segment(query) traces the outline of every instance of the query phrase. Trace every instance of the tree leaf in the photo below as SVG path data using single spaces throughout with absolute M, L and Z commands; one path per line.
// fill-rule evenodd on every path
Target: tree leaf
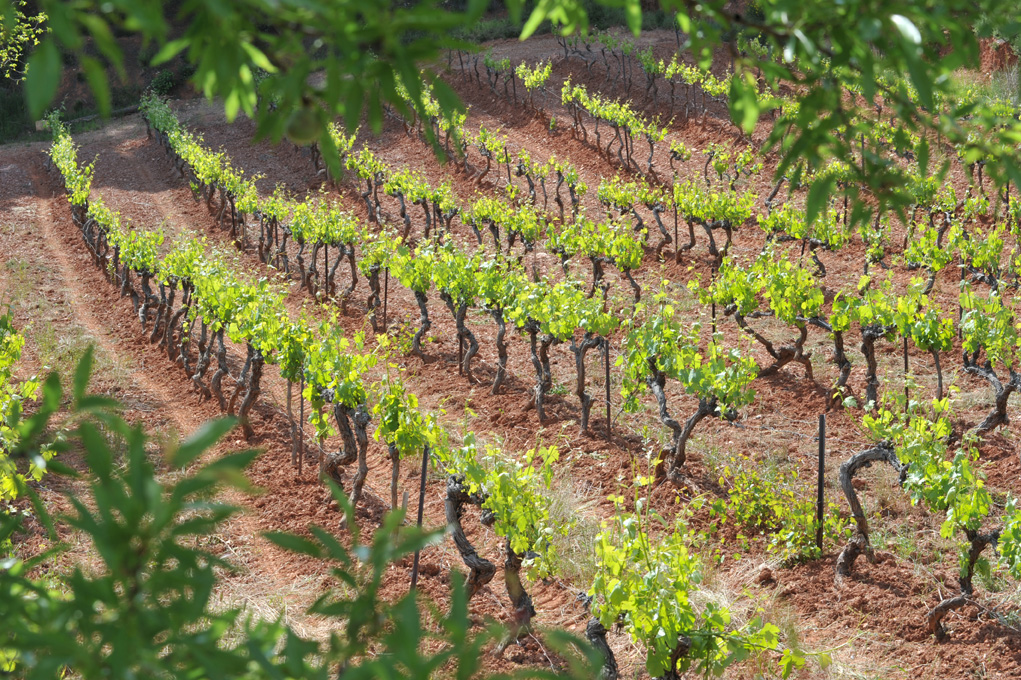
M 94 413 L 99 411 L 115 409 L 122 405 L 115 399 L 100 395 L 87 395 L 76 401 L 76 410 L 80 412 L 90 412 Z
M 214 445 L 237 424 L 237 419 L 232 417 L 227 417 L 206 421 L 170 455 L 170 463 L 177 467 L 184 467 Z
M 760 112 L 760 105 L 757 94 L 756 89 L 752 86 L 739 74 L 735 74 L 731 79 L 730 88 L 730 107 L 732 120 L 739 125 L 746 134 L 751 134 L 757 124 Z
M 166 62 L 173 58 L 192 43 L 188 38 L 181 38 L 176 40 L 170 41 L 163 45 L 150 62 L 149 66 L 157 66 Z
M 808 194 L 806 201 L 806 225 L 811 225 L 822 211 L 826 204 L 833 190 L 835 181 L 831 176 L 824 179 L 813 182 Z
M 76 367 L 72 389 L 73 398 L 75 402 L 80 401 L 84 395 L 92 370 L 94 354 L 94 347 L 90 344 L 86 349 Z
M 92 57 L 86 56 L 82 58 L 82 67 L 89 85 L 96 99 L 100 112 L 104 116 L 109 116 L 111 109 L 111 93 L 106 72 L 98 60 Z
M 249 42 L 242 42 L 241 47 L 247 54 L 254 65 L 270 73 L 276 73 L 277 69 L 269 60 L 267 56 L 260 50 Z
M 265 532 L 261 535 L 272 543 L 290 552 L 307 555 L 317 558 L 323 558 L 323 553 L 319 545 L 307 539 L 291 533 L 276 531 Z
M 30 114 L 33 118 L 37 119 L 41 117 L 47 107 L 52 101 L 61 80 L 62 69 L 60 53 L 53 39 L 46 39 L 30 57 L 27 67 L 28 72 L 25 87 L 26 98 Z
M 520 35 L 520 40 L 524 40 L 530 37 L 538 28 L 547 17 L 550 9 L 554 3 L 550 0 L 540 0 L 533 10 L 524 26 Z
M 640 35 L 642 26 L 642 10 L 639 0 L 626 0 L 625 5 L 625 13 L 628 26 L 632 33 L 636 36 Z
M 889 17 L 903 37 L 909 42 L 915 45 L 921 45 L 921 35 L 918 29 L 910 19 L 900 14 L 894 14 Z
M 921 54 L 921 49 L 916 42 L 905 36 L 903 47 L 903 54 L 911 81 L 918 93 L 919 100 L 923 106 L 930 110 L 934 109 L 933 90 L 933 83 L 931 75 L 931 68 L 922 61 Z

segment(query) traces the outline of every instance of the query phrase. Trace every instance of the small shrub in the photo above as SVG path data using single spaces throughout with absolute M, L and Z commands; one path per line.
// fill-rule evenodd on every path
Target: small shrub
M 405 322 L 390 324 L 388 332 L 396 350 L 396 355 L 402 356 L 406 356 L 411 353 L 412 345 L 412 340 L 416 330 L 414 326 Z M 423 339 L 428 342 L 429 338 Z
M 137 55 L 137 61 L 140 66 L 147 67 L 159 51 L 160 46 L 157 42 L 153 42 L 140 50 Z
M 183 62 L 177 70 L 178 78 L 180 82 L 184 82 L 191 78 L 194 74 L 196 70 L 195 65 L 189 62 Z
M 113 87 L 111 93 L 112 107 L 115 109 L 137 104 L 141 97 L 141 87 L 137 84 L 132 83 L 122 87 Z
M 766 537 L 768 550 L 787 562 L 795 562 L 819 557 L 820 553 L 815 543 L 816 522 L 814 501 L 811 497 L 812 484 L 799 481 L 797 470 L 758 463 L 743 455 L 736 455 L 725 465 L 719 480 L 720 485 L 729 491 L 729 514 L 737 525 Z M 834 502 L 827 502 L 823 519 L 824 541 L 838 544 L 849 538 L 850 528 L 848 520 L 840 516 L 839 508 Z
M 18 89 L 11 87 L 7 87 L 0 83 L 0 143 L 10 141 L 23 134 L 31 128 L 31 122 L 29 118 L 23 93 Z
M 168 96 L 178 85 L 177 77 L 172 71 L 162 70 L 155 75 L 150 83 L 149 88 L 153 93 L 159 96 Z
M 481 43 L 493 40 L 517 37 L 520 33 L 520 28 L 508 18 L 496 18 L 479 20 L 476 24 L 455 31 L 455 37 L 473 43 Z

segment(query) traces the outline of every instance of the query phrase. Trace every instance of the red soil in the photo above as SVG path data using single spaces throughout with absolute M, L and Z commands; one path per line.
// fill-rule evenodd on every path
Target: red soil
M 934 568 L 885 553 L 876 565 L 860 559 L 855 575 L 839 587 L 833 584 L 834 545 L 824 558 L 798 567 L 773 569 L 774 581 L 761 586 L 745 576 L 750 565 L 770 560 L 758 541 L 741 560 L 726 562 L 718 578 L 733 585 L 735 597 L 789 610 L 806 649 L 830 649 L 841 670 L 886 678 L 1018 677 L 1021 673 L 1021 636 L 986 613 L 964 608 L 948 619 L 952 642 L 939 646 L 923 632 L 925 614 L 955 584 L 956 559 L 943 554 Z M 590 435 L 577 435 L 573 356 L 564 347 L 553 350 L 552 371 L 568 394 L 550 397 L 547 423 L 539 423 L 526 395 L 535 381 L 525 342 L 511 334 L 509 377 L 502 395 L 488 394 L 495 363 L 495 326 L 482 314 L 468 317 L 482 347 L 477 364 L 483 383 L 475 386 L 457 372 L 454 323 L 436 298 L 430 297 L 434 341 L 425 347 L 430 360 L 395 357 L 424 409 L 445 410 L 447 426 L 456 432 L 472 431 L 510 452 L 522 452 L 541 441 L 562 447 L 562 473 L 586 508 L 581 514 L 595 521 L 613 515 L 607 494 L 629 492 L 634 466 L 642 468 L 661 428 L 650 410 L 635 417 L 619 413 L 618 374 L 613 375 L 614 438 L 606 442 L 604 408 L 596 402 Z M 13 263 L 23 261 L 46 272 L 36 292 L 44 304 L 18 303 L 19 323 L 24 325 L 59 302 L 116 363 L 131 366 L 129 390 L 117 396 L 136 407 L 128 413 L 154 430 L 186 432 L 218 413 L 214 403 L 200 402 L 187 377 L 144 339 L 131 307 L 87 258 L 56 178 L 43 170 L 43 144 L 0 147 L 0 255 L 5 265 L 0 282 L 9 283 Z M 829 361 L 833 344 L 816 331 L 808 341 L 815 350 L 815 383 L 809 382 L 799 366 L 755 382 L 757 397 L 736 426 L 710 419 L 698 427 L 686 471 L 688 488 L 660 487 L 651 498 L 654 508 L 670 518 L 677 500 L 698 493 L 719 496 L 719 455 L 740 454 L 759 461 L 778 454 L 798 470 L 802 480 L 814 480 L 816 418 L 828 410 L 827 496 L 844 506 L 835 475 L 839 463 L 867 445 L 858 410 L 829 409 L 827 390 L 837 373 Z M 253 445 L 264 450 L 249 472 L 261 495 L 230 494 L 246 511 L 229 530 L 253 555 L 249 565 L 285 592 L 301 577 L 327 586 L 326 564 L 276 549 L 257 535 L 264 530 L 304 531 L 313 524 L 335 529 L 340 519 L 310 460 L 301 479 L 292 467 L 284 404 L 286 384 L 268 367 L 263 382 L 263 398 L 254 415 L 255 439 L 246 443 L 232 435 L 217 452 Z M 82 160 L 98 155 L 94 188 L 112 208 L 142 228 L 162 224 L 170 235 L 192 229 L 227 249 L 232 247 L 204 206 L 196 201 L 137 116 L 80 136 Z M 546 113 L 559 121 L 559 131 L 550 132 L 548 116 L 538 116 L 454 75 L 450 79 L 471 108 L 468 127 L 502 128 L 512 150 L 524 148 L 541 160 L 553 152 L 572 161 L 590 188 L 583 205 L 593 215 L 603 212 L 594 197 L 599 178 L 621 172 L 615 163 L 569 133 L 569 117 L 551 93 Z M 269 194 L 278 182 L 299 193 L 320 187 L 306 154 L 292 146 L 250 142 L 255 128 L 245 119 L 228 126 L 214 107 L 195 101 L 178 104 L 178 115 L 213 148 L 223 146 L 238 167 L 265 175 L 259 189 Z M 439 163 L 424 144 L 390 120 L 379 138 L 364 138 L 386 163 L 418 169 L 434 184 L 449 178 L 460 200 L 499 190 Z M 587 615 L 576 595 L 589 585 L 555 580 L 529 584 L 541 625 L 582 632 Z M 701 178 L 703 159 L 697 152 L 711 142 L 745 143 L 720 108 L 701 120 L 673 122 L 670 135 L 697 151 L 680 176 Z M 654 263 L 650 254 L 637 277 L 648 293 L 665 276 L 682 286 L 695 275 L 707 282 L 712 264 L 702 234 L 696 247 L 676 263 Z M 551 38 L 541 38 L 522 45 L 512 40 L 494 45 L 494 52 L 530 61 L 555 56 L 554 81 L 567 76 L 601 90 L 605 79 L 595 70 L 590 77 L 577 61 L 563 63 Z M 983 465 L 993 489 L 1019 491 L 1016 435 L 1006 429 L 983 444 Z M 366 530 L 376 527 L 388 506 L 389 463 L 383 445 L 370 442 L 370 475 L 358 522 Z M 959 350 L 942 357 L 948 385 L 954 382 L 971 397 L 955 409 L 958 432 L 979 422 L 989 405 L 987 385 L 958 371 Z M 444 608 L 452 569 L 461 565 L 449 542 L 424 552 L 421 591 Z M 831 290 L 850 290 L 861 274 L 862 245 L 820 255 L 830 270 L 824 284 Z M 892 534 L 931 535 L 934 519 L 902 502 L 876 521 Z M 492 661 L 492 671 L 549 664 L 540 634 Z M 471 612 L 477 620 L 510 616 L 499 576 L 472 601 Z M 479 552 L 495 562 L 501 557 L 501 540 L 469 511 L 463 524 Z M 388 308 L 394 326 L 417 322 L 417 308 L 411 294 L 392 281 Z M 644 677 L 642 655 L 622 634 L 609 635 L 625 677 Z M 879 343 L 884 389 L 899 389 L 900 346 Z M 426 490 L 425 525 L 443 526 L 442 479 L 432 476 Z M 367 286 L 361 280 L 342 324 L 349 333 L 370 328 L 363 316 Z M 762 250 L 763 234 L 751 223 L 737 233 L 734 252 L 746 261 Z M 321 312 L 294 280 L 282 280 L 290 312 Z M 394 598 L 407 590 L 410 559 L 389 571 L 383 594 Z M 931 357 L 912 351 L 910 361 L 923 391 L 934 389 Z M 944 272 L 937 281 L 936 298 L 948 311 L 955 306 L 956 272 Z M 864 389 L 864 361 L 849 337 L 852 393 L 860 399 Z M 250 251 L 237 254 L 238 268 L 255 276 L 277 276 Z M 413 508 L 418 501 L 417 463 L 407 461 L 401 483 Z M 776 159 L 767 157 L 766 171 L 740 188 L 767 195 Z M 601 357 L 590 354 L 589 392 L 603 395 Z M 347 182 L 338 192 L 348 209 L 365 219 L 365 206 Z M 694 400 L 670 386 L 673 413 L 682 416 L 694 409 Z M 672 48 L 673 33 L 653 33 L 642 36 L 664 54 Z M 869 477 L 864 503 L 873 510 L 884 479 Z M 537 262 L 545 275 L 560 276 L 556 258 L 540 252 Z M 719 323 L 727 342 L 738 345 L 741 333 L 728 318 Z M 686 317 L 708 325 L 708 311 L 692 303 Z M 654 162 L 661 178 L 671 176 L 664 150 Z M 911 274 L 895 266 L 894 284 L 903 289 Z M 791 332 L 767 324 L 768 332 L 782 339 Z M 387 201 L 388 220 L 396 221 L 396 201 Z M 920 537 L 923 552 L 943 545 Z M 811 665 L 801 677 L 827 676 Z M 234 373 L 243 354 L 231 347 Z M 766 354 L 752 346 L 751 353 L 765 366 Z M 620 297 L 629 296 L 626 284 L 617 281 Z M 953 182 L 963 184 L 964 171 L 954 171 Z M 891 244 L 901 242 L 904 233 L 895 229 Z M 457 235 L 471 244 L 470 232 Z

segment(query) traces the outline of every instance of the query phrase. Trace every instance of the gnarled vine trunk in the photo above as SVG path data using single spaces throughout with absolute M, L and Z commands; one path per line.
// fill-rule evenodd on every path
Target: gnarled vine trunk
M 509 538 L 506 544 L 506 558 L 504 566 L 504 575 L 506 588 L 512 605 L 511 626 L 511 638 L 515 640 L 531 631 L 531 620 L 536 614 L 531 598 L 523 586 L 520 575 L 522 563 L 522 557 L 513 550 Z
M 878 389 L 879 385 L 878 372 L 878 366 L 875 349 L 875 341 L 887 335 L 889 329 L 883 326 L 866 326 L 861 328 L 862 338 L 861 350 L 865 358 L 867 367 L 866 382 L 866 403 L 878 404 Z
M 897 472 L 899 483 L 903 485 L 907 472 L 907 466 L 901 463 L 892 446 L 884 443 L 856 454 L 841 465 L 839 476 L 841 487 L 851 509 L 856 525 L 856 533 L 839 555 L 835 567 L 835 577 L 838 584 L 852 572 L 854 563 L 858 556 L 864 553 L 871 563 L 875 560 L 869 538 L 868 524 L 863 509 L 853 485 L 854 477 L 860 469 L 870 467 L 873 462 L 887 462 Z
M 220 406 L 221 411 L 228 412 L 233 412 L 233 398 L 229 407 L 224 397 L 222 389 L 222 380 L 224 376 L 229 375 L 229 368 L 227 360 L 227 353 L 223 338 L 224 329 L 215 333 L 211 341 L 211 345 L 217 345 L 215 350 L 217 362 L 217 369 L 210 381 L 210 390 L 214 396 L 216 396 Z M 250 364 L 251 358 L 251 352 L 249 349 L 249 354 L 243 374 L 246 374 Z
M 833 330 L 832 325 L 816 316 L 805 321 L 832 334 L 834 345 L 834 355 L 833 362 L 837 365 L 839 372 L 838 377 L 831 389 L 833 402 L 839 403 L 851 371 L 852 365 L 846 355 L 844 343 L 844 332 Z
M 368 279 L 370 293 L 367 299 L 366 305 L 373 331 L 378 333 L 382 330 L 378 315 L 378 311 L 381 306 L 381 301 L 379 275 L 381 267 L 377 263 L 369 268 Z
M 552 381 L 548 351 L 555 340 L 552 336 L 546 335 L 538 336 L 539 324 L 530 320 L 526 328 L 529 335 L 530 347 L 533 366 L 536 371 L 537 382 L 533 392 L 533 398 L 532 403 L 536 409 L 540 424 L 545 421 L 544 403 L 546 394 L 552 386 Z
M 663 223 L 661 216 L 663 209 L 662 204 L 654 204 L 651 208 L 656 222 L 662 237 L 655 250 L 655 256 L 657 260 L 661 260 L 663 249 L 669 244 L 673 242 L 673 238 Z
M 1021 388 L 1021 373 L 1016 372 L 1013 368 L 1009 369 L 1010 379 L 1005 383 L 999 379 L 992 367 L 991 362 L 986 361 L 984 365 L 980 365 L 977 360 L 977 353 L 970 355 L 965 351 L 963 355 L 965 370 L 969 373 L 984 378 L 994 390 L 994 408 L 979 425 L 974 428 L 974 432 L 981 435 L 1003 425 L 1009 424 L 1007 407 L 1010 396 Z
M 465 319 L 469 304 L 463 301 L 456 307 L 452 298 L 449 294 L 441 292 L 441 298 L 446 304 L 454 319 L 458 334 L 459 343 L 462 339 L 468 344 L 462 360 L 462 367 L 469 380 L 475 383 L 475 378 L 471 370 L 471 360 L 479 350 L 479 344 L 473 333 L 465 323 Z
M 391 511 L 396 510 L 398 503 L 398 488 L 400 464 L 400 453 L 394 443 L 388 443 L 388 455 L 391 461 L 392 466 L 391 483 Z
M 414 335 L 412 339 L 412 354 L 424 360 L 425 356 L 421 346 L 422 339 L 432 326 L 428 315 L 427 300 L 426 294 L 418 291 L 414 291 L 414 295 L 420 311 L 420 327 Z
M 320 460 L 321 474 L 327 475 L 339 485 L 342 485 L 341 469 L 357 461 L 358 465 L 352 484 L 350 499 L 351 507 L 355 508 L 362 494 L 365 478 L 368 472 L 367 457 L 368 438 L 366 429 L 371 417 L 363 404 L 353 407 L 337 402 L 333 406 L 334 415 L 342 441 L 342 449 L 338 452 L 329 454 Z M 331 389 L 324 393 L 324 400 L 331 402 L 334 396 Z
M 995 547 L 999 540 L 1001 532 L 1000 528 L 985 534 L 973 529 L 969 529 L 964 532 L 970 543 L 965 571 L 960 577 L 961 595 L 945 598 L 927 614 L 927 632 L 935 635 L 937 640 L 941 642 L 947 640 L 949 636 L 942 624 L 943 618 L 952 611 L 960 608 L 972 602 L 973 590 L 973 578 L 975 566 L 984 549 L 991 545 Z
M 609 646 L 606 639 L 607 630 L 597 618 L 591 618 L 586 627 L 585 634 L 586 638 L 592 646 L 600 652 L 603 660 L 603 665 L 600 672 L 599 680 L 618 680 L 619 676 L 618 667 L 612 650 Z
M 664 373 L 658 369 L 655 358 L 649 358 L 649 372 L 646 377 L 646 384 L 657 400 L 660 421 L 671 430 L 673 435 L 673 447 L 664 457 L 665 478 L 671 481 L 676 482 L 680 480 L 679 468 L 686 462 L 686 444 L 697 424 L 706 417 L 715 413 L 718 405 L 716 399 L 700 399 L 698 409 L 688 418 L 683 426 L 669 414 L 666 396 L 664 389 L 666 377 Z
M 508 357 L 507 345 L 505 341 L 506 331 L 506 325 L 503 314 L 503 309 L 499 308 L 495 308 L 489 310 L 498 327 L 496 338 L 496 342 L 498 354 L 498 363 L 495 377 L 490 393 L 495 395 L 499 393 L 500 388 L 506 376 L 506 368 Z
M 485 499 L 478 494 L 470 494 L 461 474 L 448 477 L 444 502 L 445 518 L 456 547 L 469 571 L 465 584 L 469 600 L 475 596 L 483 586 L 490 582 L 495 574 L 495 565 L 479 555 L 464 533 L 461 518 L 466 504 L 481 505 Z
M 368 472 L 367 457 L 368 438 L 366 428 L 371 419 L 370 413 L 360 404 L 354 411 L 353 421 L 358 450 L 358 467 L 353 481 L 351 497 L 351 508 L 356 507 L 362 495 L 364 484 Z
M 245 438 L 249 439 L 255 434 L 251 425 L 249 415 L 261 391 L 261 379 L 264 362 L 264 358 L 260 350 L 252 348 L 249 343 L 251 358 L 251 366 L 247 381 L 247 388 L 237 413 Z
M 807 339 L 807 327 L 805 319 L 798 322 L 799 337 L 791 344 L 776 346 L 747 323 L 746 317 L 737 312 L 735 307 L 731 305 L 724 312 L 728 314 L 732 314 L 740 328 L 762 345 L 773 359 L 773 363 L 766 367 L 759 370 L 758 376 L 766 376 L 775 374 L 790 362 L 800 363 L 805 369 L 809 380 L 814 380 L 811 360 L 812 352 L 804 352 L 804 345 Z M 771 313 L 762 313 L 757 316 L 771 316 Z
M 585 359 L 590 350 L 602 347 L 606 340 L 591 333 L 586 333 L 583 339 L 579 344 L 573 337 L 571 341 L 570 348 L 575 355 L 577 380 L 575 393 L 579 399 L 581 407 L 580 432 L 583 433 L 587 432 L 593 399 L 586 391 L 586 374 Z

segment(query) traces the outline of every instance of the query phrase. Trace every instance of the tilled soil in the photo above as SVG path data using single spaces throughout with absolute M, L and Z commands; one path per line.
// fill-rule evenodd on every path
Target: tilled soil
M 863 477 L 866 508 L 881 510 L 871 523 L 893 545 L 902 542 L 899 555 L 882 550 L 875 565 L 859 559 L 854 576 L 835 586 L 832 571 L 838 545 L 819 560 L 785 569 L 775 564 L 758 539 L 714 570 L 711 581 L 744 611 L 762 607 L 788 637 L 811 650 L 830 650 L 835 664 L 825 671 L 810 663 L 800 677 L 1009 678 L 1021 676 L 1021 639 L 1007 605 L 1018 602 L 1015 584 L 996 581 L 997 594 L 980 582 L 978 598 L 989 610 L 966 607 L 946 619 L 952 641 L 938 645 L 924 630 L 925 613 L 948 592 L 956 592 L 956 556 L 938 536 L 939 520 L 909 505 L 890 477 L 878 472 Z M 577 515 L 590 524 L 612 517 L 611 492 L 632 498 L 631 478 L 660 446 L 662 429 L 651 407 L 636 416 L 620 412 L 619 373 L 610 374 L 614 437 L 607 442 L 602 357 L 591 352 L 588 391 L 597 396 L 589 434 L 578 434 L 573 355 L 563 346 L 552 351 L 555 392 L 549 397 L 546 422 L 540 424 L 527 396 L 535 380 L 525 341 L 511 332 L 509 375 L 502 394 L 489 394 L 495 367 L 495 326 L 485 314 L 468 315 L 481 347 L 475 368 L 481 382 L 473 385 L 457 371 L 456 329 L 437 294 L 429 302 L 432 325 L 425 363 L 413 357 L 391 357 L 424 409 L 443 411 L 445 424 L 455 433 L 471 433 L 514 454 L 542 443 L 561 447 L 560 490 L 583 508 Z M 34 292 L 16 304 L 19 324 L 28 324 L 51 309 L 68 310 L 62 322 L 81 328 L 126 375 L 127 391 L 99 378 L 98 389 L 112 391 L 130 406 L 128 416 L 161 433 L 187 433 L 219 412 L 213 402 L 201 402 L 186 374 L 147 340 L 129 303 L 91 262 L 73 225 L 57 174 L 44 169 L 45 144 L 0 147 L 0 282 L 10 287 L 15 264 L 40 272 Z M 722 496 L 720 463 L 737 454 L 755 461 L 780 460 L 798 471 L 809 495 L 814 481 L 817 416 L 827 413 L 827 497 L 844 506 L 835 474 L 840 463 L 869 444 L 856 409 L 832 409 L 827 388 L 836 376 L 830 340 L 817 330 L 810 334 L 815 382 L 794 364 L 754 384 L 758 396 L 735 425 L 708 419 L 696 430 L 682 490 L 662 484 L 649 499 L 656 511 L 672 518 L 678 503 L 695 495 Z M 265 530 L 303 531 L 314 524 L 338 530 L 339 515 L 309 458 L 300 477 L 291 465 L 283 379 L 267 366 L 251 442 L 232 434 L 212 455 L 249 446 L 264 450 L 249 471 L 260 495 L 227 494 L 246 510 L 217 537 L 224 555 L 244 568 L 224 585 L 242 599 L 279 598 L 292 609 L 307 604 L 329 584 L 328 564 L 283 552 L 258 536 Z M 93 191 L 137 228 L 163 227 L 167 234 L 198 233 L 236 258 L 239 272 L 275 279 L 289 290 L 286 303 L 292 315 L 325 313 L 295 281 L 264 265 L 251 248 L 238 253 L 136 115 L 78 137 L 83 162 L 97 157 Z M 538 159 L 569 157 L 590 189 L 582 204 L 591 216 L 604 213 L 595 196 L 600 177 L 630 174 L 570 131 L 570 117 L 558 102 L 559 82 L 568 76 L 596 91 L 608 85 L 596 65 L 590 74 L 576 59 L 565 62 L 552 38 L 496 44 L 493 52 L 532 62 L 551 55 L 555 71 L 544 113 L 536 114 L 455 73 L 449 78 L 471 108 L 467 128 L 501 129 L 512 152 L 524 148 Z M 175 104 L 180 119 L 249 174 L 262 174 L 258 188 L 267 195 L 279 184 L 298 194 L 322 188 L 364 220 L 368 214 L 350 178 L 336 188 L 323 187 L 304 150 L 254 141 L 250 120 L 228 125 L 215 107 L 193 100 Z M 540 627 L 564 628 L 581 634 L 588 615 L 578 595 L 589 584 L 557 578 L 530 584 L 540 631 L 491 661 L 491 671 L 551 664 Z M 380 137 L 360 136 L 390 166 L 415 168 L 434 184 L 448 179 L 462 203 L 478 194 L 498 195 L 505 182 L 496 166 L 484 182 L 436 159 L 426 145 L 389 119 Z M 668 245 L 666 263 L 655 262 L 650 252 L 636 276 L 648 296 L 668 277 L 686 319 L 710 325 L 709 314 L 683 288 L 694 276 L 708 282 L 712 265 L 703 234 L 677 264 Z M 703 119 L 673 120 L 670 135 L 697 151 L 677 174 L 701 181 L 704 158 L 698 151 L 711 142 L 746 143 L 719 109 Z M 986 384 L 962 373 L 957 349 L 942 357 L 946 384 L 960 387 L 955 427 L 961 432 L 981 420 L 990 404 Z M 1017 436 L 1008 429 L 991 436 L 982 446 L 982 465 L 992 489 L 1019 491 Z M 375 528 L 388 508 L 390 467 L 384 446 L 370 441 L 370 473 L 358 520 L 364 529 Z M 462 565 L 452 545 L 447 542 L 424 552 L 420 590 L 444 608 L 452 570 Z M 823 253 L 829 291 L 852 290 L 860 275 L 864 246 L 855 242 L 837 253 Z M 474 620 L 508 619 L 510 612 L 499 574 L 470 604 Z M 388 309 L 392 329 L 414 328 L 419 314 L 411 293 L 390 281 Z M 500 564 L 503 542 L 469 510 L 463 520 L 468 536 L 482 555 Z M 361 279 L 341 323 L 347 333 L 367 332 L 369 348 L 376 345 L 364 313 L 367 284 Z M 608 636 L 626 677 L 644 677 L 644 657 L 622 633 Z M 878 344 L 884 389 L 900 389 L 901 347 L 894 342 Z M 425 525 L 442 527 L 444 480 L 431 474 L 425 495 Z M 764 237 L 752 222 L 737 233 L 732 253 L 748 261 L 763 249 Z M 935 380 L 929 355 L 909 353 L 919 392 L 934 393 Z M 412 561 L 408 559 L 389 570 L 383 594 L 394 598 L 406 591 Z M 956 307 L 956 270 L 938 277 L 935 298 L 947 311 Z M 725 341 L 743 347 L 765 367 L 767 354 L 743 340 L 733 321 L 720 315 Z M 865 362 L 850 336 L 851 393 L 862 400 Z M 419 462 L 403 462 L 401 488 L 417 505 Z M 775 158 L 767 157 L 765 171 L 738 188 L 768 195 Z M 683 418 L 695 408 L 694 400 L 670 385 L 672 414 Z M 540 250 L 534 263 L 547 279 L 562 276 L 557 258 Z M 652 32 L 642 39 L 668 54 L 674 34 Z M 653 164 L 661 180 L 672 177 L 664 142 Z M 607 270 L 620 301 L 631 296 L 627 284 Z M 895 228 L 887 261 L 894 264 L 904 232 Z M 779 340 L 794 335 L 766 319 L 763 326 Z M 894 265 L 894 285 L 905 286 L 912 273 Z M 327 623 L 299 617 L 297 623 L 321 634 Z M 396 200 L 386 199 L 387 220 L 399 224 Z M 232 372 L 238 373 L 244 350 L 231 346 Z M 454 236 L 470 246 L 475 237 L 457 225 Z M 25 372 L 41 369 L 30 348 Z M 761 563 L 770 563 L 770 579 L 757 578 Z M 695 514 L 693 527 L 708 526 L 705 514 Z M 604 94 L 642 99 L 636 90 Z M 735 541 L 737 531 L 727 526 L 720 535 Z M 750 677 L 750 669 L 738 668 L 729 677 Z M 611 362 L 620 350 L 620 337 L 614 337 Z M 580 263 L 571 272 L 589 276 Z M 381 377 L 385 361 L 370 379 Z

